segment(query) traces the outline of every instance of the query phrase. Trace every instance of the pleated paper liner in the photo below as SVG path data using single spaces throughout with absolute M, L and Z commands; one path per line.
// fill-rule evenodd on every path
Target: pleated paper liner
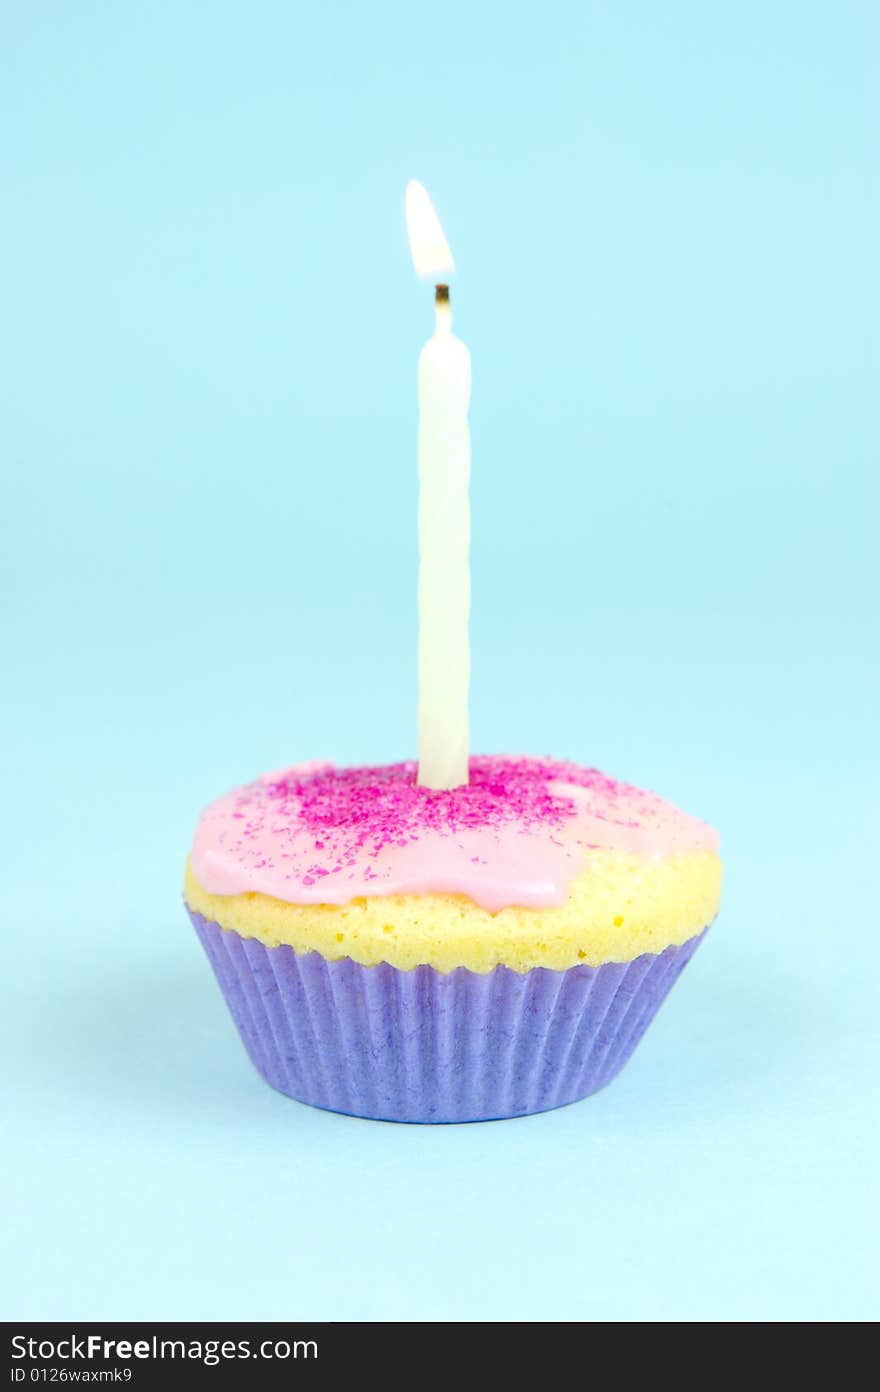
M 596 968 L 580 965 L 559 972 L 538 967 L 522 975 L 501 965 L 484 975 L 461 968 L 446 974 L 424 965 L 405 972 L 386 964 L 365 967 L 347 958 L 330 962 L 316 952 L 300 955 L 288 946 L 268 948 L 255 939 L 245 939 L 189 911 L 249 1056 L 264 1079 L 284 1094 L 314 1106 L 366 1118 L 415 1123 L 448 1123 L 506 1118 L 539 1112 L 580 1100 L 608 1084 L 622 1068 L 705 934 L 659 953 Z

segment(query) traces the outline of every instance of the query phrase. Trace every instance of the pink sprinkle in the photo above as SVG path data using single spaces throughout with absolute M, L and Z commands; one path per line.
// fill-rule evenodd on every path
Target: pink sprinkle
M 277 776 L 270 785 L 252 785 L 241 793 L 258 828 L 266 816 L 274 816 L 282 826 L 291 821 L 313 833 L 316 850 L 329 846 L 343 859 L 368 842 L 373 856 L 385 846 L 417 841 L 425 829 L 453 835 L 460 830 L 520 824 L 523 828 L 562 824 L 576 812 L 571 799 L 552 795 L 547 784 L 558 780 L 611 794 L 619 784 L 598 771 L 558 761 L 500 756 L 475 756 L 470 762 L 470 783 L 445 792 L 418 787 L 414 761 L 378 767 L 330 768 L 306 772 L 295 769 Z

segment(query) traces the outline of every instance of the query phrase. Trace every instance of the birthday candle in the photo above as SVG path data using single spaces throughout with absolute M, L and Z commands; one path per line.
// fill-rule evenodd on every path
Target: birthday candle
M 429 196 L 421 184 L 411 180 L 406 195 L 407 224 L 416 273 L 435 281 L 435 332 L 421 350 L 418 375 L 419 397 L 418 463 L 419 471 L 419 785 L 437 789 L 451 788 L 468 782 L 469 728 L 468 724 L 470 575 L 469 566 L 470 526 L 469 486 L 471 453 L 468 419 L 471 385 L 471 364 L 469 349 L 453 334 L 448 279 L 454 268 L 452 255 Z

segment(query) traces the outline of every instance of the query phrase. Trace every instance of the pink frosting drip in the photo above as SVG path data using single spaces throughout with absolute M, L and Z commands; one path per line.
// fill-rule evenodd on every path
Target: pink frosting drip
M 480 755 L 470 760 L 470 784 L 446 792 L 417 787 L 415 763 L 339 769 L 328 763 L 303 764 L 267 775 L 209 804 L 199 820 L 192 855 L 193 870 L 205 890 L 222 896 L 254 891 L 289 902 L 341 904 L 364 895 L 462 893 L 493 913 L 506 906 L 551 907 L 565 903 L 573 878 L 584 870 L 590 849 L 612 849 L 655 857 L 717 847 L 717 832 L 651 793 L 619 782 L 594 769 L 548 759 Z

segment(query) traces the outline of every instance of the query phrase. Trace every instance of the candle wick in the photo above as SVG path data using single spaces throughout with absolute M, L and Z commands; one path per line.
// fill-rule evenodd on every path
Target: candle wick
M 435 286 L 435 315 L 436 333 L 445 335 L 451 333 L 452 315 L 448 284 L 440 283 Z

